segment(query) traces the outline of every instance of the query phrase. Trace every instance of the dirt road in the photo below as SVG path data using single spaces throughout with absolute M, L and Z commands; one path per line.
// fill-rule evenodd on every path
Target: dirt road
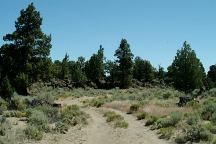
M 71 129 L 70 130 L 67 134 L 61 135 L 54 135 L 56 136 L 50 135 L 46 136 L 45 139 L 40 142 L 40 144 L 48 144 L 52 143 L 61 144 L 168 144 L 168 142 L 164 140 L 158 139 L 157 135 L 152 131 L 145 127 L 143 122 L 141 121 L 137 121 L 135 117 L 131 115 L 128 115 L 120 111 L 114 110 L 117 113 L 123 116 L 126 121 L 129 125 L 128 129 L 118 128 L 116 129 L 111 126 L 107 124 L 105 119 L 103 116 L 103 112 L 112 109 L 103 108 L 99 108 L 86 107 L 81 109 L 86 112 L 90 116 L 89 120 L 89 124 L 83 128 L 75 127 Z M 88 99 L 87 97 L 82 97 L 84 98 L 74 99 L 76 100 L 68 99 L 62 100 L 63 105 L 71 105 L 76 104 L 80 106 L 82 106 L 81 100 Z

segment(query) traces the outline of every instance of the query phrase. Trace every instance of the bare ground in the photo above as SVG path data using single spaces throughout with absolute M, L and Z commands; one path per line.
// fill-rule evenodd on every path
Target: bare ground
M 71 128 L 67 134 L 57 134 L 59 135 L 53 134 L 47 134 L 42 141 L 38 142 L 40 144 L 96 144 L 167 144 L 171 142 L 169 142 L 164 140 L 158 139 L 157 135 L 152 131 L 148 128 L 144 126 L 144 122 L 140 121 L 137 121 L 135 117 L 131 115 L 127 115 L 127 114 L 120 111 L 115 110 L 107 108 L 99 108 L 85 107 L 81 109 L 86 112 L 90 116 L 89 120 L 89 124 L 87 126 L 83 127 L 78 126 Z M 127 129 L 119 128 L 114 128 L 106 122 L 105 118 L 103 116 L 103 112 L 108 110 L 111 110 L 123 116 L 125 120 L 129 125 Z M 80 106 L 82 106 L 82 101 L 86 99 L 90 99 L 87 97 L 81 97 L 83 98 L 74 99 L 68 98 L 60 101 L 65 105 L 71 105 L 76 104 Z

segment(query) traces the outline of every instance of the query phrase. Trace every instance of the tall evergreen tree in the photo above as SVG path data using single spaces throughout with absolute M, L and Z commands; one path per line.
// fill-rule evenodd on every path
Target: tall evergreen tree
M 104 75 L 105 70 L 104 72 L 105 67 L 104 62 L 104 49 L 101 44 L 100 47 L 97 53 L 98 54 L 93 54 L 90 59 L 86 64 L 86 75 L 88 78 L 90 80 L 94 82 L 99 82 L 99 81 L 104 79 L 104 77 L 105 73 Z
M 216 87 L 216 64 L 211 66 L 210 66 L 207 77 L 208 79 L 209 87 L 211 88 Z
M 154 71 L 153 67 L 149 61 L 141 59 L 140 57 L 136 57 L 135 60 L 133 72 L 133 77 L 138 80 L 144 82 L 151 82 L 153 80 L 154 76 Z
M 121 88 L 127 88 L 131 85 L 132 77 L 133 59 L 133 55 L 130 49 L 130 45 L 128 44 L 126 39 L 122 39 L 119 47 L 116 51 L 114 56 L 115 56 L 119 59 L 116 61 L 118 64 L 118 68 L 120 79 L 120 84 Z
M 65 79 L 69 78 L 69 56 L 66 52 L 65 56 L 62 61 L 61 66 L 60 78 L 64 80 Z
M 200 61 L 197 57 L 194 50 L 191 49 L 190 45 L 186 42 L 184 42 L 183 47 L 179 50 L 178 50 L 174 60 L 171 66 L 169 67 L 168 72 L 170 76 L 171 76 L 174 83 L 174 86 L 178 89 L 183 91 L 187 93 L 197 88 L 201 88 L 203 86 L 204 72 L 205 74 L 204 69 L 201 62 Z
M 39 76 L 42 70 L 38 71 L 41 67 L 42 63 L 48 59 L 49 57 L 51 46 L 51 36 L 48 36 L 42 32 L 41 26 L 42 24 L 42 19 L 39 12 L 37 11 L 32 2 L 26 9 L 21 10 L 20 15 L 15 23 L 16 30 L 11 34 L 7 34 L 3 39 L 9 43 L 2 46 L 0 53 L 2 55 L 3 63 L 4 70 L 3 75 L 7 74 L 14 87 L 17 89 L 15 80 L 17 76 L 21 74 L 25 74 L 28 79 L 29 83 L 33 82 L 41 78 Z

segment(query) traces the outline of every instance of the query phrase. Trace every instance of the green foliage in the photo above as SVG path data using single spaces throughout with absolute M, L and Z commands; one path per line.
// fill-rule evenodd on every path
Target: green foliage
M 120 84 L 121 88 L 127 88 L 131 85 L 132 77 L 132 71 L 133 63 L 132 58 L 133 60 L 133 54 L 132 54 L 130 49 L 130 45 L 128 44 L 126 39 L 122 39 L 120 45 L 118 49 L 116 50 L 115 55 L 118 59 L 117 61 L 118 65 L 118 69 L 120 78 Z
M 10 100 L 14 92 L 14 90 L 10 83 L 9 79 L 6 77 L 2 79 L 4 80 L 1 82 L 0 93 L 1 97 L 6 100 Z
M 195 52 L 191 49 L 190 45 L 186 42 L 184 42 L 182 49 L 177 51 L 177 55 L 176 55 L 174 60 L 172 64 L 168 69 L 168 73 L 172 80 L 173 80 L 175 88 L 185 92 L 189 92 L 197 88 L 199 88 L 203 86 L 203 82 L 205 75 L 204 69 L 203 66 L 200 61 L 196 56 Z
M 55 131 L 60 133 L 64 134 L 68 131 L 69 127 L 69 125 L 65 123 L 61 122 L 63 121 L 58 121 L 55 126 Z
M 144 82 L 151 82 L 153 80 L 154 76 L 154 69 L 150 62 L 146 60 L 141 59 L 140 57 L 136 57 L 135 60 L 133 72 L 133 77 L 138 80 Z
M 189 125 L 193 125 L 198 124 L 198 123 L 200 120 L 199 116 L 195 114 L 190 114 L 187 118 L 186 123 Z
M 34 110 L 29 117 L 28 122 L 29 124 L 36 127 L 40 130 L 45 130 L 43 131 L 47 130 L 48 126 L 48 118 L 43 112 L 38 110 Z
M 201 115 L 204 120 L 210 120 L 212 116 L 212 115 L 216 110 L 216 103 L 210 102 L 206 104 L 204 104 L 204 107 L 203 107 Z
M 47 116 L 49 123 L 51 123 L 55 122 L 59 120 L 59 112 L 58 108 L 48 105 L 41 105 L 43 106 L 39 106 L 34 109 L 41 111 Z
M 104 117 L 106 117 L 106 121 L 109 123 L 113 123 L 115 128 L 127 128 L 128 127 L 128 123 L 124 120 L 124 117 L 118 114 L 117 114 L 113 111 L 109 111 L 105 113 L 104 112 Z
M 1 97 L 0 100 L 0 107 L 1 111 L 4 111 L 8 109 L 9 105 L 9 103 L 3 99 Z
M 62 61 L 61 66 L 60 78 L 63 79 L 67 79 L 69 76 L 69 56 L 66 52 L 65 56 Z
M 137 120 L 142 120 L 146 118 L 147 114 L 148 113 L 142 112 L 137 115 Z
M 116 121 L 114 125 L 115 128 L 128 128 L 128 126 L 129 124 L 124 120 L 120 121 Z
M 182 118 L 182 113 L 178 112 L 175 112 L 171 113 L 170 117 L 165 118 L 161 118 L 157 120 L 154 126 L 154 128 L 158 129 L 163 128 L 171 127 L 172 125 L 172 127 L 176 126 L 176 125 Z
M 21 73 L 17 75 L 15 81 L 15 85 L 14 86 L 16 90 L 17 93 L 21 95 L 27 95 L 28 94 L 27 90 L 28 84 L 29 79 L 28 81 L 28 76 L 26 74 L 22 73 Z
M 7 75 L 9 79 L 12 83 L 11 83 L 15 88 L 19 94 L 27 94 L 26 90 L 26 86 L 37 80 L 41 78 L 42 73 L 44 69 L 41 63 L 45 62 L 47 60 L 50 53 L 51 45 L 51 37 L 44 34 L 41 29 L 42 21 L 40 14 L 36 9 L 32 2 L 26 9 L 21 10 L 20 15 L 15 23 L 15 30 L 12 34 L 8 34 L 2 38 L 8 43 L 4 45 L 0 48 L 0 55 L 3 57 L 1 62 L 3 71 L 1 73 L 3 77 Z M 50 65 L 46 65 L 46 69 L 50 69 L 47 67 Z
M 165 127 L 167 128 L 162 128 L 159 130 L 159 134 L 160 134 L 159 138 L 164 139 L 165 139 L 169 140 L 173 134 L 174 132 L 173 131 L 173 127 Z
M 79 107 L 76 105 L 71 105 L 73 106 L 68 106 L 62 110 L 60 116 L 61 114 L 60 118 L 62 122 L 68 125 L 73 126 L 77 125 L 78 124 L 87 124 L 87 116 L 84 112 L 80 111 Z
M 147 120 L 145 124 L 145 126 L 149 126 L 155 124 L 155 122 L 159 119 L 155 116 L 150 116 Z
M 210 68 L 208 72 L 207 78 L 208 78 L 210 82 L 209 81 L 209 85 L 210 83 L 209 88 L 212 88 L 216 86 L 216 65 L 212 65 L 211 67 L 210 65 Z
M 139 104 L 132 104 L 130 107 L 130 109 L 128 113 L 129 114 L 131 114 L 138 111 L 140 106 Z
M 39 129 L 37 129 L 39 128 L 33 125 L 27 125 L 27 126 L 24 130 L 24 132 L 27 138 L 29 139 L 33 139 L 38 141 L 42 139 L 43 137 L 43 131 Z
M 178 144 L 183 144 L 187 143 L 187 140 L 185 135 L 177 135 L 175 139 L 175 142 Z
M 27 106 L 26 101 L 19 96 L 16 95 L 12 97 L 10 103 L 10 108 L 16 110 L 24 110 Z
M 11 129 L 11 125 L 7 119 L 6 121 L 6 117 L 2 116 L 0 118 L 0 136 L 4 136 L 5 135 L 7 130 Z
M 88 78 L 90 80 L 94 82 L 98 82 L 99 80 L 103 80 L 104 78 L 104 72 L 105 66 L 103 60 L 104 62 L 104 49 L 101 44 L 97 54 L 93 54 L 93 57 L 92 55 L 90 59 L 86 64 L 86 75 Z
M 210 132 L 208 132 L 205 128 L 200 125 L 194 125 L 190 127 L 189 127 L 186 132 L 186 139 L 191 142 L 199 142 L 200 140 L 205 141 L 211 141 L 212 137 L 212 133 L 211 135 Z

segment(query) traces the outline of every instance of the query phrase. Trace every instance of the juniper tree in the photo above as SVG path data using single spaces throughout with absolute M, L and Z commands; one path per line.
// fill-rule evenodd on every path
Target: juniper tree
M 8 74 L 8 78 L 12 81 L 13 86 L 17 89 L 16 84 L 14 81 L 19 74 L 25 74 L 28 79 L 28 83 L 31 83 L 40 79 L 41 67 L 42 63 L 46 61 L 49 57 L 51 46 L 51 36 L 43 33 L 41 27 L 42 23 L 42 19 L 39 11 L 37 11 L 32 2 L 26 9 L 21 10 L 20 15 L 15 23 L 15 30 L 12 34 L 8 34 L 2 38 L 3 40 L 9 42 L 1 47 L 0 53 L 2 56 L 4 68 L 2 69 L 4 70 L 3 75 Z M 43 69 L 45 72 L 47 69 Z
M 119 47 L 116 51 L 114 56 L 115 56 L 119 59 L 117 60 L 116 61 L 118 65 L 119 76 L 120 80 L 120 84 L 121 88 L 127 88 L 131 85 L 132 77 L 133 59 L 133 55 L 130 49 L 130 45 L 128 44 L 126 39 L 122 39 Z
M 191 49 L 190 45 L 186 42 L 184 42 L 183 47 L 179 50 L 178 50 L 174 60 L 171 66 L 169 67 L 168 72 L 170 76 L 171 76 L 174 83 L 174 86 L 178 89 L 183 91 L 187 93 L 197 88 L 199 88 L 203 86 L 204 74 L 205 73 L 204 70 L 203 66 L 199 59 L 197 57 L 195 51 Z

